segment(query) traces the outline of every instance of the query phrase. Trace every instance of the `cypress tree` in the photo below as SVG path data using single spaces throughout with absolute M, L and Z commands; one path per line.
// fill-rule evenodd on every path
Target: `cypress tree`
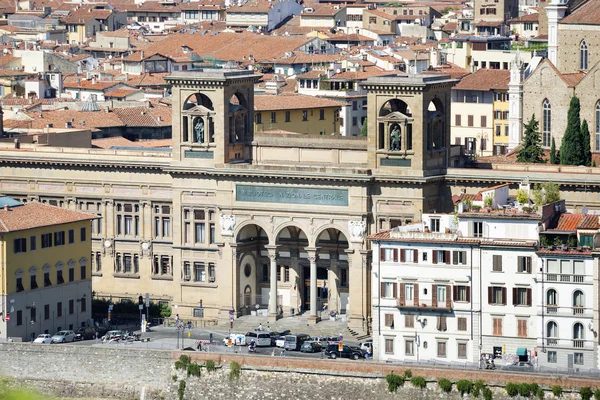
M 583 156 L 583 165 L 587 166 L 591 166 L 592 159 L 591 154 L 590 139 L 590 135 L 587 121 L 584 119 L 581 126 L 581 131 L 580 133 L 583 150 L 582 152 Z
M 541 145 L 541 141 L 538 122 L 533 114 L 529 122 L 524 125 L 525 130 L 522 144 L 517 153 L 517 162 L 540 163 L 544 161 L 542 157 L 543 151 Z
M 580 132 L 581 131 L 580 112 L 580 101 L 575 95 L 571 99 L 568 114 L 567 127 L 561 143 L 560 152 L 560 164 L 565 165 L 582 165 L 584 160 L 583 149 Z
M 554 137 L 552 137 L 550 153 L 550 159 L 549 157 L 550 163 L 551 164 L 558 164 L 558 161 L 556 155 L 556 146 Z

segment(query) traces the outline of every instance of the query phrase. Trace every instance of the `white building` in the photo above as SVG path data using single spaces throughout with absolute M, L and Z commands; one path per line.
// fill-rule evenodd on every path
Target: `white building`
M 514 208 L 505 210 L 508 185 L 499 186 L 482 190 L 479 195 L 462 195 L 457 199 L 459 214 L 424 214 L 421 223 L 399 227 L 372 236 L 374 260 L 372 270 L 374 357 L 380 360 L 396 360 L 406 362 L 460 363 L 477 365 L 482 355 L 496 358 L 497 366 L 520 360 L 533 360 L 536 355 L 537 329 L 537 313 L 536 252 L 542 216 L 549 215 L 545 207 L 543 213 L 526 213 Z M 494 199 L 491 209 L 472 205 L 470 210 L 462 212 L 466 205 L 461 201 L 477 197 L 485 203 L 486 196 Z
M 546 243 L 553 243 L 555 238 L 567 243 L 566 246 L 541 248 L 537 253 L 540 261 L 537 277 L 539 289 L 537 298 L 538 320 L 538 335 L 537 345 L 540 350 L 539 364 L 542 368 L 555 369 L 568 369 L 574 372 L 598 368 L 597 326 L 593 322 L 598 320 L 598 287 L 594 283 L 597 278 L 595 271 L 596 261 L 589 248 L 569 248 L 568 244 L 593 247 L 593 237 L 598 234 L 600 224 L 597 215 L 573 214 L 562 214 L 555 227 L 545 231 Z

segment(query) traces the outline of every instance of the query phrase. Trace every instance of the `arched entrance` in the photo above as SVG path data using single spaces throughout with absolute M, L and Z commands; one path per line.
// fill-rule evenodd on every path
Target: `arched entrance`
M 305 233 L 300 227 L 293 225 L 282 227 L 278 232 L 275 241 L 277 247 L 276 268 L 277 304 L 277 314 L 280 316 L 296 315 L 300 313 L 304 313 L 308 308 L 305 304 L 307 298 L 305 280 L 310 277 L 306 270 L 309 266 L 307 261 L 308 255 L 305 249 L 309 246 L 309 240 Z
M 242 227 L 238 232 L 236 238 L 237 269 L 236 273 L 238 292 L 239 313 L 243 315 L 257 314 L 267 316 L 268 296 L 268 286 L 269 288 L 268 275 L 265 277 L 265 267 L 268 272 L 269 264 L 265 248 L 269 243 L 269 238 L 263 227 L 257 224 L 251 223 Z
M 349 273 L 348 256 L 345 251 L 349 246 L 348 241 L 344 233 L 335 227 L 331 227 L 323 230 L 317 234 L 316 245 L 318 249 L 317 270 L 317 279 L 318 295 L 319 301 L 322 306 L 320 309 L 328 314 L 344 314 L 348 311 L 349 299 Z M 325 319 L 328 315 L 322 315 Z

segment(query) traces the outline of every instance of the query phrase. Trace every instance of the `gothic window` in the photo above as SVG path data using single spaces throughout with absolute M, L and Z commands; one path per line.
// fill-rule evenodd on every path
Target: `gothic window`
M 545 147 L 549 147 L 551 144 L 551 106 L 549 101 L 546 98 L 543 102 L 542 117 L 542 145 Z
M 587 44 L 585 40 L 583 40 L 580 45 L 580 70 L 587 70 L 588 68 L 588 49 Z

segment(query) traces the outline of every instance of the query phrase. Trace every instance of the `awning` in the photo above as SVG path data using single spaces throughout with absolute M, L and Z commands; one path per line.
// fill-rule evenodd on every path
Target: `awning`
M 517 356 L 526 356 L 527 354 L 527 349 L 525 348 L 518 348 L 516 352 Z

